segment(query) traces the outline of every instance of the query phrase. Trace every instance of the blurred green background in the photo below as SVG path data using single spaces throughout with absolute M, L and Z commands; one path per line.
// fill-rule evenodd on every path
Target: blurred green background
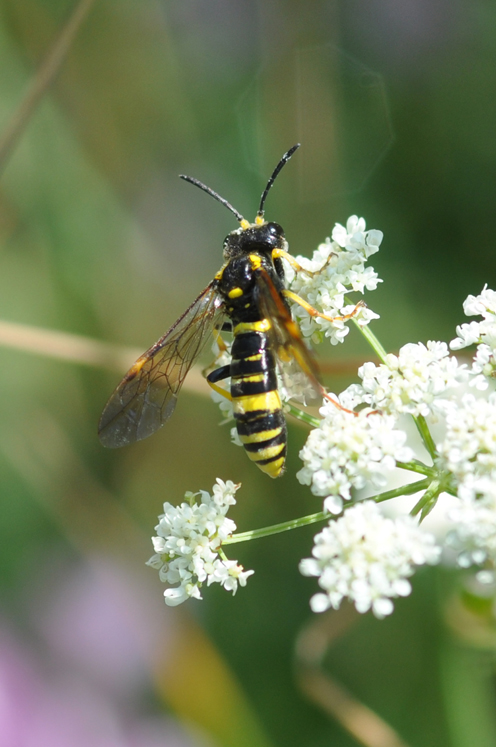
M 309 255 L 337 223 L 356 213 L 386 235 L 373 264 L 385 282 L 364 300 L 382 316 L 373 329 L 391 352 L 406 342 L 453 339 L 465 297 L 495 283 L 496 121 L 496 5 L 489 0 L 367 0 L 287 2 L 243 0 L 95 0 L 56 79 L 35 112 L 7 164 L 0 185 L 0 319 L 145 349 L 160 336 L 218 271 L 223 237 L 237 226 L 231 213 L 177 177 L 180 172 L 195 176 L 217 190 L 252 220 L 268 175 L 284 151 L 299 140 L 303 144 L 270 193 L 265 215 L 283 225 L 293 253 Z M 220 413 L 207 396 L 183 393 L 172 422 L 154 438 L 119 452 L 104 451 L 95 435 L 98 416 L 120 375 L 3 347 L 0 371 L 0 559 L 1 563 L 0 676 L 10 699 L 0 730 L 0 745 L 28 744 L 27 721 L 38 745 L 182 745 L 347 747 L 358 743 L 345 726 L 345 706 L 323 691 L 324 706 L 304 688 L 304 654 L 295 654 L 295 639 L 312 620 L 307 601 L 316 588 L 297 572 L 298 561 L 310 553 L 313 528 L 231 548 L 231 555 L 257 573 L 233 599 L 217 588 L 205 589 L 205 600 L 166 610 L 156 573 L 141 566 L 152 552 L 149 540 L 163 501 L 179 502 L 185 490 L 210 489 L 217 476 L 243 483 L 233 517 L 242 531 L 318 511 L 321 504 L 294 480 L 305 430 L 291 425 L 287 475 L 275 482 L 258 472 L 219 425 Z M 318 671 L 347 687 L 351 724 L 360 722 L 359 700 L 412 747 L 495 746 L 493 632 L 490 605 L 471 611 L 457 603 L 457 582 L 447 570 L 418 574 L 412 597 L 399 601 L 391 620 L 328 618 L 326 632 L 313 631 L 326 654 Z M 1 0 L 0 5 L 0 132 L 6 127 L 37 69 L 76 3 L 68 0 Z M 318 351 L 329 363 L 328 385 L 336 392 L 353 380 L 353 365 L 371 355 L 353 329 L 344 346 Z M 392 745 L 384 735 L 375 743 L 372 726 L 362 743 Z

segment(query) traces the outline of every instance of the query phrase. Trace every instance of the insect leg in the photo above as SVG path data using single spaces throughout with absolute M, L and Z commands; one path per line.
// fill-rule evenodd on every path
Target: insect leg
M 293 256 L 283 249 L 275 248 L 272 252 L 272 259 L 285 259 L 297 273 L 302 272 L 311 277 L 318 275 L 330 261 L 333 256 L 337 256 L 335 252 L 331 252 L 322 267 L 316 271 L 311 271 L 305 268 L 301 265 L 298 262 Z
M 331 322 L 340 321 L 344 321 L 353 318 L 358 313 L 361 308 L 365 308 L 365 304 L 363 301 L 359 301 L 351 313 L 345 315 L 332 317 L 320 312 L 299 296 L 290 290 L 284 289 L 282 292 L 285 297 L 301 306 L 312 317 L 319 317 Z
M 220 395 L 230 401 L 232 400 L 231 394 L 227 390 L 222 387 L 217 385 L 217 382 L 227 379 L 231 374 L 231 365 L 225 365 L 215 370 L 208 374 L 206 378 L 207 382 L 212 389 Z

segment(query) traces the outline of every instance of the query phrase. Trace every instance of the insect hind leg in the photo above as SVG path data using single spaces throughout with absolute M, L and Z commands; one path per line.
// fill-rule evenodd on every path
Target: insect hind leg
M 232 396 L 227 390 L 217 384 L 217 382 L 222 381 L 230 377 L 231 373 L 231 365 L 225 365 L 209 373 L 206 378 L 207 382 L 212 389 L 227 400 L 232 401 Z

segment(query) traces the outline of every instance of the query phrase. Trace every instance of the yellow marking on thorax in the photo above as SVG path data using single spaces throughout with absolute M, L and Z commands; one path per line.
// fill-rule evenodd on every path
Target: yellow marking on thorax
M 271 327 L 271 322 L 267 319 L 257 321 L 253 322 L 242 322 L 236 325 L 233 330 L 233 334 L 236 335 L 241 333 L 253 331 L 258 332 L 264 332 L 268 331 Z
M 233 407 L 234 413 L 241 414 L 245 414 L 259 410 L 266 412 L 274 412 L 281 409 L 281 400 L 277 390 L 271 391 L 256 395 L 247 395 L 239 397 L 233 397 Z
M 227 265 L 227 263 L 225 263 L 217 273 L 214 278 L 216 280 L 221 280 L 223 275 L 223 273 Z
M 254 254 L 250 254 L 249 257 L 250 262 L 253 270 L 256 270 L 260 268 L 262 263 L 261 259 L 258 255 Z
M 243 295 L 243 291 L 240 287 L 236 287 L 230 290 L 227 296 L 231 299 L 237 298 Z

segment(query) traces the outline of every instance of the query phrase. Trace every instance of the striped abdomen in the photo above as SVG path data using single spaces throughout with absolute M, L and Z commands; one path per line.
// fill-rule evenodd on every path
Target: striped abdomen
M 281 474 L 284 468 L 287 444 L 287 432 L 278 389 L 275 360 L 268 343 L 267 333 L 270 323 L 267 319 L 258 322 L 240 323 L 233 328 L 234 339 L 232 347 L 231 380 L 231 396 L 238 434 L 249 457 L 262 471 L 275 478 Z

